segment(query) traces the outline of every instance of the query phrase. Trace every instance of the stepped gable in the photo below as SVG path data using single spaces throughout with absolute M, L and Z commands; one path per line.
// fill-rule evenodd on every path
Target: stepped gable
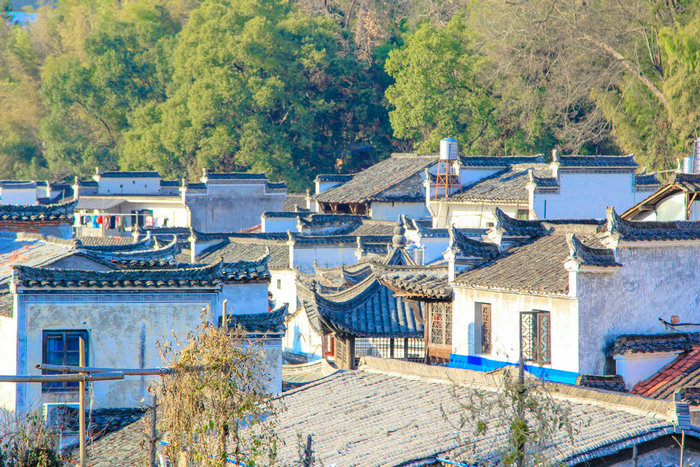
M 385 268 L 379 277 L 380 282 L 389 288 L 396 294 L 412 298 L 444 301 L 452 299 L 452 288 L 448 285 L 447 268 L 443 267 L 438 268 L 422 266 L 417 266 L 413 267 L 403 267 Z
M 535 238 L 540 237 L 549 233 L 549 229 L 544 226 L 541 221 L 516 219 L 509 216 L 503 212 L 500 208 L 496 208 L 494 212 L 496 221 L 492 229 L 500 231 L 505 235 L 510 236 L 517 236 Z
M 166 289 L 179 288 L 204 288 L 217 287 L 220 283 L 221 264 L 175 269 L 155 269 L 102 271 L 67 269 L 56 269 L 38 268 L 26 266 L 14 266 L 12 282 L 18 287 L 30 289 L 63 288 L 67 289 L 82 288 L 156 288 Z
M 618 267 L 622 265 L 616 262 L 613 250 L 602 248 L 594 248 L 586 245 L 577 238 L 575 234 L 572 233 L 567 236 L 567 242 L 569 246 L 571 259 L 580 265 L 584 266 L 607 267 Z
M 73 222 L 74 218 L 74 210 L 78 201 L 76 200 L 71 202 L 58 204 L 36 205 L 0 205 L 0 221 L 58 221 Z
M 636 221 L 624 219 L 618 215 L 613 207 L 607 207 L 607 222 L 603 233 L 625 241 L 667 241 L 690 240 L 700 240 L 700 221 Z
M 536 175 L 534 169 L 528 169 L 527 172 L 528 178 L 528 182 L 534 185 L 538 189 L 542 190 L 555 189 L 559 189 L 559 184 L 557 178 L 552 176 L 544 176 L 544 174 Z
M 418 154 L 392 154 L 392 156 L 354 175 L 351 179 L 340 185 L 329 189 L 315 196 L 316 200 L 320 202 L 343 203 L 360 203 L 382 199 L 382 193 L 396 187 L 411 177 L 422 172 L 427 168 L 437 163 L 439 155 L 435 154 L 422 155 Z
M 338 288 L 350 286 L 358 283 L 365 279 L 373 272 L 370 263 L 357 263 L 353 265 L 345 265 L 332 268 L 322 268 L 314 261 L 315 278 L 316 282 L 325 286 Z
M 228 262 L 221 263 L 221 276 L 224 281 L 229 282 L 268 281 L 271 276 L 268 268 L 269 254 L 255 261 L 249 261 L 241 260 L 241 261 L 226 263 Z
M 634 159 L 634 154 L 629 155 L 602 155 L 590 156 L 578 155 L 558 156 L 557 162 L 558 162 L 561 168 L 574 167 L 618 168 L 637 168 L 638 166 Z
M 490 243 L 483 242 L 471 239 L 459 231 L 453 226 L 453 225 L 448 228 L 451 248 L 456 248 L 461 255 L 465 257 L 473 257 L 482 258 L 485 260 L 489 260 L 495 258 L 500 253 L 497 245 Z
M 287 313 L 287 304 L 276 310 L 270 312 L 239 314 L 232 314 L 228 315 L 230 319 L 228 324 L 230 328 L 234 329 L 240 326 L 247 334 L 260 334 L 282 336 L 286 330 L 285 321 Z
M 325 294 L 315 291 L 315 304 L 319 315 L 328 325 L 341 333 L 361 337 L 419 338 L 423 336 L 423 324 L 422 313 L 419 306 L 415 312 L 401 297 L 394 297 L 392 292 L 385 286 L 378 281 L 376 277 L 370 276 L 365 280 L 343 291 L 331 294 Z
M 610 352 L 610 356 L 646 353 L 685 352 L 691 350 L 693 344 L 700 344 L 700 333 L 667 333 L 663 334 L 641 334 L 621 335 L 617 337 Z

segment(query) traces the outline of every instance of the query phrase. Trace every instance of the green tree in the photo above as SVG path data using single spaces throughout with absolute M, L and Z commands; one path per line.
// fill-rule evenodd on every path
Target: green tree
M 474 45 L 477 38 L 468 27 L 468 10 L 462 10 L 444 26 L 426 23 L 409 35 L 404 46 L 390 52 L 385 65 L 387 71 L 396 81 L 386 90 L 386 96 L 392 107 L 390 117 L 394 135 L 414 142 L 415 148 L 420 151 L 436 151 L 440 138 L 453 137 L 459 141 L 461 150 L 466 153 L 512 153 L 532 150 L 539 147 L 548 136 L 539 126 L 536 114 L 529 122 L 530 128 L 522 127 L 505 112 L 504 101 L 498 82 L 491 79 L 490 72 L 492 68 L 487 57 L 478 51 Z
M 121 163 L 126 168 L 153 167 L 170 176 L 179 176 L 184 173 L 198 174 L 203 167 L 217 170 L 262 171 L 275 178 L 284 178 L 292 187 L 301 188 L 314 172 L 332 170 L 337 159 L 352 159 L 353 151 L 364 146 L 383 149 L 389 145 L 386 114 L 381 105 L 381 92 L 367 83 L 373 70 L 361 67 L 354 59 L 345 33 L 328 18 L 306 16 L 287 2 L 276 0 L 206 0 L 191 15 L 188 24 L 178 36 L 172 58 L 173 82 L 164 103 L 146 103 L 134 112 L 131 127 L 125 134 Z
M 179 23 L 172 19 L 165 5 L 142 0 L 122 6 L 106 5 L 98 12 L 97 24 L 85 37 L 79 48 L 80 54 L 75 52 L 51 55 L 44 68 L 42 90 L 49 113 L 42 122 L 41 135 L 46 144 L 45 156 L 53 172 L 63 169 L 86 174 L 92 172 L 97 164 L 113 169 L 117 167 L 117 151 L 122 131 L 128 127 L 128 115 L 140 103 L 164 100 L 165 86 L 170 74 L 167 58 L 171 39 L 179 29 Z M 59 30 L 69 25 L 60 25 Z

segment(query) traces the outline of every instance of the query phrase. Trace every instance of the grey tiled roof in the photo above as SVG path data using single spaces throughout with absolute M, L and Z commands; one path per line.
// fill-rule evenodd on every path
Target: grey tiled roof
M 496 208 L 494 212 L 496 221 L 492 229 L 500 230 L 506 235 L 515 236 L 519 236 L 535 238 L 546 234 L 548 230 L 541 221 L 533 220 L 524 220 L 512 218 L 503 212 L 500 208 Z
M 215 263 L 219 261 L 229 262 L 246 261 L 255 261 L 268 254 L 269 251 L 270 256 L 268 265 L 272 269 L 289 269 L 289 248 L 285 242 L 264 240 L 248 239 L 239 239 L 233 238 L 230 240 L 223 241 L 201 253 L 197 260 L 206 263 Z
M 129 244 L 135 243 L 132 236 L 126 237 L 107 237 L 85 236 L 80 236 L 75 238 L 80 242 L 80 244 L 86 247 L 107 246 Z
M 380 276 L 380 281 L 396 293 L 410 297 L 438 300 L 452 300 L 452 288 L 448 285 L 447 268 L 432 268 L 426 267 L 416 268 L 396 269 L 392 271 L 387 269 L 384 274 Z
M 448 230 L 450 238 L 450 247 L 455 248 L 463 257 L 473 257 L 482 258 L 485 260 L 489 260 L 494 258 L 500 253 L 497 245 L 474 240 L 468 237 L 451 225 Z
M 463 166 L 470 167 L 504 167 L 516 164 L 534 164 L 543 163 L 544 159 L 542 154 L 531 156 L 505 156 L 501 157 L 495 156 L 467 156 L 461 157 L 461 162 Z
M 621 335 L 617 337 L 613 346 L 610 352 L 611 356 L 620 355 L 624 355 L 640 353 L 678 352 L 691 350 L 693 344 L 700 344 L 700 333 L 667 333 L 665 334 L 627 335 Z
M 494 418 L 483 435 L 477 436 L 475 422 L 468 423 L 461 433 L 455 426 L 465 411 L 460 402 L 467 401 L 478 392 L 488 399 L 496 399 L 492 390 L 457 385 L 447 377 L 437 378 L 428 366 L 425 379 L 396 371 L 390 374 L 378 371 L 340 371 L 319 381 L 284 394 L 280 400 L 286 408 L 276 432 L 285 443 L 280 446 L 279 461 L 288 466 L 297 460 L 297 433 L 312 435 L 315 456 L 325 465 L 432 465 L 436 456 L 447 457 L 472 465 L 482 460 L 488 465 L 497 456 L 507 437 L 507 423 Z M 672 422 L 653 413 L 645 415 L 616 406 L 584 401 L 569 402 L 558 398 L 557 403 L 569 410 L 574 442 L 569 441 L 565 428 L 555 433 L 547 450 L 540 454 L 552 464 L 566 463 L 580 456 L 596 457 L 598 450 L 645 435 L 660 436 L 674 430 Z M 459 437 L 470 439 L 471 445 L 466 449 Z
M 270 276 L 268 265 L 269 256 L 266 255 L 256 260 L 242 260 L 234 262 L 223 262 L 221 265 L 221 277 L 224 281 L 231 282 L 244 282 L 251 281 L 268 280 Z
M 0 220 L 21 221 L 53 220 L 58 221 L 73 221 L 73 216 L 75 207 L 78 201 L 76 200 L 71 202 L 60 204 L 38 205 L 9 205 L 11 204 L 0 205 Z
M 18 238 L 14 235 L 0 235 L 0 287 L 7 289 L 7 283 L 11 280 L 13 266 L 20 264 L 30 266 L 43 266 L 48 265 L 60 259 L 74 254 L 73 245 L 73 241 L 57 241 L 53 239 L 39 240 L 41 239 Z
M 142 261 L 148 261 L 166 259 L 164 260 L 174 261 L 175 257 L 179 251 L 178 240 L 174 236 L 167 245 L 157 249 L 149 249 L 146 247 L 141 247 L 144 249 L 120 249 L 117 247 L 131 247 L 131 245 L 112 245 L 118 249 L 111 250 L 106 248 L 102 248 L 98 250 L 92 249 L 92 247 L 84 248 L 86 247 L 79 248 L 79 251 L 83 251 L 87 254 L 96 258 L 119 262 Z
M 423 333 L 422 308 L 417 316 L 401 297 L 394 297 L 393 293 L 373 275 L 363 281 L 340 292 L 329 294 L 323 294 L 317 291 L 314 298 L 315 306 L 323 320 L 338 331 L 360 337 L 421 337 Z
M 354 177 L 354 174 L 318 174 L 314 181 L 319 182 L 346 182 L 350 180 Z
M 696 240 L 700 239 L 700 221 L 636 221 L 623 219 L 616 213 L 614 207 L 607 207 L 607 232 L 622 240 L 629 241 L 661 241 L 684 240 Z
M 285 330 L 285 319 L 287 312 L 287 304 L 271 312 L 240 314 L 230 314 L 229 327 L 234 328 L 240 325 L 247 333 L 262 334 L 284 334 Z
M 619 375 L 589 375 L 583 374 L 576 377 L 576 384 L 582 386 L 597 389 L 622 392 L 626 392 L 624 378 Z
M 299 460 L 298 439 L 311 435 L 314 455 L 322 465 L 394 466 L 399 465 L 434 465 L 436 456 L 473 464 L 494 461 L 508 436 L 508 423 L 493 413 L 483 434 L 476 436 L 476 424 L 468 420 L 461 432 L 457 427 L 460 416 L 465 415 L 464 402 L 475 396 L 495 401 L 494 386 L 468 383 L 482 377 L 482 382 L 492 376 L 481 377 L 472 372 L 394 361 L 365 358 L 359 371 L 339 371 L 281 395 L 276 403 L 284 408 L 274 429 L 279 439 L 278 465 L 295 465 Z M 557 386 L 551 389 L 554 402 L 569 413 L 572 440 L 564 428 L 554 433 L 541 454 L 547 464 L 574 464 L 612 454 L 637 443 L 680 431 L 666 413 L 672 407 L 670 403 L 620 394 Z M 138 450 L 148 414 L 142 420 L 104 438 L 87 448 L 91 465 L 136 465 L 139 461 Z M 697 437 L 697 432 L 686 429 L 686 436 Z M 468 449 L 460 439 L 469 438 Z M 566 400 L 569 391 L 577 396 Z
M 206 177 L 210 180 L 267 180 L 267 177 L 265 173 L 247 173 L 241 172 L 225 173 L 207 172 Z
M 686 191 L 695 192 L 700 190 L 700 174 L 687 174 L 679 173 L 675 175 L 672 184 L 676 185 L 682 188 Z
M 456 193 L 447 198 L 447 202 L 474 201 L 488 201 L 514 203 L 523 203 L 527 208 L 528 198 L 527 184 L 531 181 L 528 175 L 528 169 L 535 169 L 535 175 L 543 177 L 543 184 L 547 177 L 551 177 L 551 171 L 547 164 L 516 164 L 488 177 L 484 178 L 462 188 L 461 193 Z
M 643 174 L 635 174 L 635 184 L 641 186 L 659 186 L 659 181 L 655 173 L 651 173 L 647 174 L 645 173 Z
M 283 211 L 294 211 L 297 206 L 304 209 L 306 208 L 306 194 L 300 193 L 287 193 L 287 194 L 282 207 Z
M 624 167 L 635 168 L 639 165 L 634 161 L 634 155 L 607 155 L 593 156 L 572 155 L 568 156 L 559 156 L 558 161 L 561 167 L 597 167 L 601 168 L 608 167 Z
M 349 203 L 358 203 L 370 201 L 381 196 L 383 192 L 396 186 L 411 177 L 436 163 L 438 159 L 437 155 L 418 155 L 414 154 L 402 155 L 397 154 L 358 173 L 350 180 L 340 185 L 327 190 L 317 195 L 316 200 L 322 202 Z
M 602 267 L 611 267 L 622 266 L 616 262 L 613 250 L 602 248 L 593 248 L 586 245 L 577 238 L 575 234 L 568 234 L 567 241 L 569 246 L 571 258 L 575 260 L 580 265 Z
M 213 287 L 217 286 L 220 282 L 220 264 L 204 266 L 195 266 L 187 268 L 101 271 L 66 269 L 57 269 L 37 268 L 25 266 L 13 266 L 13 282 L 19 287 L 30 289 L 65 288 L 65 289 L 82 288 L 159 288 L 163 289 Z
M 160 174 L 156 171 L 123 171 L 115 172 L 109 171 L 111 172 L 106 172 L 100 173 L 100 177 L 105 178 L 159 178 Z
M 112 242 L 107 242 L 96 244 L 84 244 L 80 238 L 75 246 L 84 250 L 94 252 L 104 253 L 121 252 L 135 251 L 147 249 L 152 244 L 152 238 L 148 235 L 137 242 L 132 241 Z

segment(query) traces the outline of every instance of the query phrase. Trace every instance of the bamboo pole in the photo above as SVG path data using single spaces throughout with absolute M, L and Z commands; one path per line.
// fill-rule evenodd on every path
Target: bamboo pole
M 79 384 L 79 425 L 80 447 L 80 467 L 87 467 L 86 451 L 85 414 L 85 381 L 80 379 Z M 84 336 L 79 336 L 79 363 L 80 367 L 85 367 L 86 364 L 85 359 L 85 343 Z M 84 373 L 79 373 L 82 375 L 87 375 Z
M 140 369 L 136 368 L 125 368 L 121 369 L 113 368 L 84 367 L 78 366 L 42 364 L 36 364 L 34 368 L 41 370 L 45 370 L 72 373 L 106 373 L 117 372 L 126 376 L 141 375 L 158 375 L 174 373 L 176 371 L 171 368 L 144 368 Z
M 124 374 L 120 372 L 104 372 L 106 373 L 92 374 L 78 374 L 56 375 L 0 375 L 0 382 L 15 383 L 37 383 L 60 382 L 98 381 L 115 380 L 120 380 L 124 379 Z

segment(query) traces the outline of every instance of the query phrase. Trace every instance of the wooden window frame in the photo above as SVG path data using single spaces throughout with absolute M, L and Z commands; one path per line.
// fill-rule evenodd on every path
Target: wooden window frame
M 335 352 L 336 344 L 334 335 L 330 333 L 323 335 L 323 357 L 335 357 Z
M 451 346 L 452 344 L 452 303 L 434 302 L 430 304 L 429 336 L 428 334 L 429 344 Z M 434 326 L 437 321 L 439 326 Z M 434 332 L 438 329 L 438 335 Z
M 550 311 L 534 310 L 520 313 L 520 351 L 521 359 L 525 362 L 532 362 L 540 364 L 551 364 L 551 316 Z
M 479 332 L 479 342 L 478 348 L 480 354 L 492 354 L 492 338 L 493 334 L 492 321 L 492 308 L 490 303 L 483 303 L 479 302 L 477 305 Z
M 69 361 L 69 352 L 76 352 L 74 351 L 69 351 L 67 347 L 67 342 L 69 337 L 83 337 L 85 344 L 85 361 L 89 363 L 89 342 L 87 330 L 75 329 L 77 330 L 68 329 L 66 330 L 46 330 L 42 331 L 42 363 L 70 365 L 78 366 L 80 355 L 77 361 Z M 42 392 L 71 392 L 78 391 L 79 386 L 77 382 L 53 382 L 51 383 L 42 383 Z M 62 363 L 52 362 L 48 362 L 48 340 L 61 337 L 63 349 Z M 61 374 L 59 372 L 43 370 L 41 374 Z
M 518 209 L 516 212 L 516 218 L 520 220 L 529 220 L 529 209 Z

